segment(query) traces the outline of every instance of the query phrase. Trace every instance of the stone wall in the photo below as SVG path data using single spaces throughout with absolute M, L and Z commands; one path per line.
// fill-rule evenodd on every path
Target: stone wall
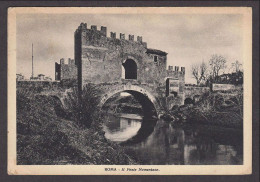
M 236 86 L 232 84 L 214 84 L 216 83 L 212 84 L 212 91 L 225 91 L 232 90 L 236 89 Z
M 167 53 L 159 50 L 152 49 L 148 49 L 146 43 L 142 41 L 142 37 L 138 36 L 136 41 L 134 35 L 129 35 L 127 41 L 124 34 L 120 34 L 119 38 L 116 37 L 116 33 L 111 32 L 109 37 L 106 36 L 106 27 L 101 27 L 101 30 L 97 30 L 97 26 L 92 26 L 89 30 L 86 24 L 82 23 L 75 32 L 75 60 L 79 70 L 78 79 L 81 87 L 85 84 L 90 82 L 98 84 L 99 83 L 122 82 L 122 71 L 124 71 L 123 63 L 128 59 L 135 61 L 137 68 L 137 79 L 140 83 L 155 84 L 157 85 L 164 84 L 166 75 Z
M 183 67 L 182 66 L 180 71 L 178 66 L 175 66 L 175 68 L 173 71 L 173 66 L 169 66 L 168 69 L 167 71 L 166 69 L 167 77 L 167 78 L 174 79 L 174 80 L 178 80 L 179 84 L 179 89 L 178 89 L 181 94 L 184 92 L 185 88 L 185 68 Z M 168 95 L 167 93 L 166 95 Z
M 178 105 L 183 103 L 185 83 L 185 69 L 183 66 L 179 71 L 179 67 L 175 67 L 173 71 L 173 66 L 169 66 L 169 69 L 166 68 L 167 64 L 167 53 L 163 51 L 155 49 L 147 48 L 147 43 L 143 41 L 141 36 L 137 36 L 136 40 L 134 35 L 125 36 L 125 34 L 120 33 L 118 38 L 115 32 L 110 32 L 110 36 L 107 36 L 107 28 L 102 25 L 99 31 L 95 25 L 88 27 L 86 23 L 81 23 L 74 34 L 75 45 L 74 56 L 78 71 L 78 88 L 81 90 L 85 84 L 89 83 L 100 84 L 104 83 L 106 84 L 114 84 L 123 85 L 128 83 L 145 86 L 152 90 L 152 94 L 161 98 L 166 96 L 166 80 L 169 78 L 178 80 L 178 94 L 173 97 L 171 94 L 168 100 L 174 100 Z M 132 75 L 131 78 L 137 78 L 133 80 L 127 77 L 128 73 L 128 69 L 127 65 L 132 65 L 130 72 L 137 75 Z M 135 70 L 131 69 L 136 66 Z
M 21 81 L 17 81 L 16 84 L 16 88 L 19 89 L 27 89 L 33 92 L 51 91 L 54 90 L 62 90 L 63 88 L 60 82 L 58 81 L 34 81 L 25 80 Z
M 55 65 L 55 80 L 65 81 L 66 80 L 77 80 L 77 67 L 75 63 L 74 59 L 68 59 L 68 63 L 65 63 L 65 61 L 62 57 L 62 59 L 60 59 L 60 64 L 56 62 Z
M 202 87 L 196 86 L 198 87 L 192 86 L 185 86 L 185 90 L 184 91 L 185 95 L 185 99 L 188 98 L 194 99 L 194 96 L 201 96 L 205 93 L 210 92 L 210 88 L 208 87 Z

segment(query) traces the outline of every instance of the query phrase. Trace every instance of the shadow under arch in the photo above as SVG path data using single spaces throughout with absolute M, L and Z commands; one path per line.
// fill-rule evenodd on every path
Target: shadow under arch
M 105 93 L 101 98 L 99 106 L 101 109 L 104 104 L 105 104 L 107 100 L 116 94 L 124 92 L 131 94 L 140 104 L 142 106 L 143 114 L 143 118 L 142 122 L 141 127 L 138 131 L 137 134 L 126 141 L 119 144 L 123 145 L 127 145 L 133 143 L 138 143 L 146 139 L 154 130 L 154 128 L 158 120 L 158 114 L 160 110 L 160 108 L 155 97 L 148 91 L 140 86 L 127 84 L 128 85 L 122 85 L 118 88 L 111 89 L 110 92 Z
M 159 105 L 158 104 L 155 97 L 149 92 L 143 88 L 140 87 L 135 85 L 123 85 L 123 87 L 118 88 L 109 92 L 104 94 L 101 98 L 99 106 L 101 108 L 109 98 L 116 94 L 123 92 L 129 93 L 130 94 L 141 104 L 143 112 L 145 118 L 158 118 Z

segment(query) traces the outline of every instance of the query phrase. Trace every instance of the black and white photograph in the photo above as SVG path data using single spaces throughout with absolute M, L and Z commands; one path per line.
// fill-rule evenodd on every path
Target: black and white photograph
M 12 72 L 8 77 L 9 88 L 8 97 L 10 102 L 8 116 L 8 174 L 79 174 L 134 175 L 145 174 L 150 175 L 167 174 L 250 174 L 252 159 L 251 149 L 252 141 L 252 94 L 252 41 L 252 8 L 241 7 L 219 8 L 155 8 L 143 7 L 113 8 L 109 7 L 97 8 L 18 8 L 8 8 L 8 67 L 12 65 Z

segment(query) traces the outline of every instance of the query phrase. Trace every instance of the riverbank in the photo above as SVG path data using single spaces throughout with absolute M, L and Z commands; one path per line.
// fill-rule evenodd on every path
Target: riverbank
M 108 165 L 113 164 L 122 165 L 135 164 L 135 161 L 131 159 L 128 155 L 126 155 L 123 148 L 117 144 L 110 142 L 104 137 L 104 133 L 101 126 L 101 118 L 96 118 L 96 122 L 93 123 L 89 129 L 78 125 L 76 121 L 69 119 L 68 115 L 62 108 L 61 104 L 57 99 L 47 96 L 35 95 L 31 93 L 30 94 L 21 92 L 17 94 L 17 164 L 22 165 L 53 165 L 84 164 Z
M 214 93 L 210 93 L 204 94 L 198 102 L 194 104 L 190 104 L 178 107 L 174 107 L 174 108 L 168 112 L 170 113 L 166 116 L 173 122 L 179 122 L 195 124 L 200 124 L 220 126 L 225 127 L 243 129 L 243 97 L 242 92 L 232 93 L 226 93 L 216 92 Z

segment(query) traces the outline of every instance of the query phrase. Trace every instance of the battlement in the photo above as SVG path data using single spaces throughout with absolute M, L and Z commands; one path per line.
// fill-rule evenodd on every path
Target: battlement
M 125 81 L 130 82 L 135 82 L 155 85 L 159 83 L 162 85 L 165 83 L 165 77 L 167 77 L 167 72 L 166 68 L 167 62 L 167 54 L 169 53 L 157 49 L 147 48 L 146 42 L 143 42 L 143 37 L 132 34 L 119 33 L 109 30 L 103 25 L 100 29 L 95 25 L 88 25 L 82 22 L 75 32 L 74 39 L 74 49 L 76 64 L 77 65 L 79 89 L 83 88 L 84 84 L 89 83 L 96 83 L 119 82 L 121 83 Z M 180 81 L 184 74 L 173 72 L 171 78 L 180 78 Z
M 181 67 L 181 70 L 179 70 L 179 66 L 175 66 L 173 70 L 173 66 L 169 65 L 168 68 L 168 70 L 166 71 L 171 72 L 176 72 L 185 73 L 185 67 Z
M 91 25 L 89 30 L 87 23 L 81 23 L 77 30 L 76 29 L 75 34 L 79 33 L 80 32 L 89 32 L 94 33 L 94 32 L 100 35 L 111 39 L 124 40 L 128 41 L 133 42 L 141 43 L 144 47 L 147 47 L 147 43 L 142 41 L 142 36 L 137 36 L 137 38 L 135 41 L 135 36 L 131 34 L 128 35 L 128 39 L 126 39 L 125 34 L 121 33 L 120 34 L 119 38 L 117 38 L 116 33 L 117 32 L 110 32 L 110 37 L 107 36 L 107 27 L 103 26 L 102 25 L 99 31 L 96 25 Z
M 117 39 L 116 34 L 116 32 L 110 32 L 110 38 Z M 129 34 L 128 37 L 128 41 L 135 41 L 134 37 L 136 36 Z M 127 40 L 125 38 L 125 34 L 121 33 L 120 32 L 119 39 L 122 40 Z M 142 41 L 142 36 L 137 36 L 136 42 L 144 43 Z
M 67 63 L 65 63 L 65 59 L 63 58 L 61 58 L 60 61 L 60 65 L 75 65 L 75 60 L 70 58 L 68 58 Z M 58 63 L 57 62 L 57 64 L 58 64 Z

